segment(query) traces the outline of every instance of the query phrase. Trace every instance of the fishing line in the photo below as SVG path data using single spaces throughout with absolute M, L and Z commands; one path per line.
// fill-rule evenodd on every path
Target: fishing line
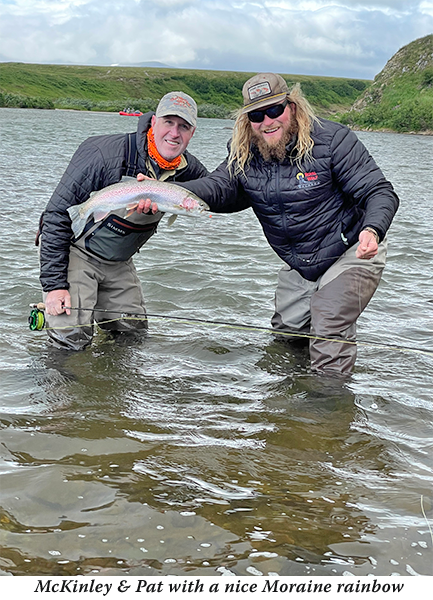
M 322 337 L 304 333 L 295 333 L 283 331 L 269 327 L 258 326 L 240 323 L 235 323 L 219 320 L 213 320 L 166 315 L 154 313 L 148 313 L 144 316 L 136 316 L 124 312 L 105 309 L 97 309 L 70 307 L 65 306 L 64 309 L 79 311 L 102 312 L 121 315 L 119 317 L 99 322 L 101 325 L 121 320 L 146 320 L 150 317 L 151 318 L 177 322 L 188 325 L 201 324 L 222 326 L 228 328 L 247 331 L 265 332 L 284 337 L 307 339 L 312 339 L 321 341 L 338 342 L 345 344 L 381 349 L 394 350 L 402 352 L 413 352 L 433 357 L 433 350 L 426 350 L 414 347 L 372 342 L 366 342 Z M 32 331 L 39 331 L 43 329 L 50 330 L 55 330 L 70 329 L 70 326 L 58 327 L 46 327 L 44 311 L 45 307 L 44 303 L 30 304 L 32 310 L 29 317 L 29 326 Z M 74 327 L 91 327 L 93 323 L 82 324 L 74 325 Z

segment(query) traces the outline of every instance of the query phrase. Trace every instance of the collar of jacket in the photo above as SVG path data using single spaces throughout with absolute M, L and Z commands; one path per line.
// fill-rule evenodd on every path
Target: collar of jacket
M 152 111 L 146 113 L 139 117 L 136 134 L 137 150 L 142 159 L 145 161 L 148 155 L 147 150 L 147 133 L 151 126 L 151 121 L 152 117 L 155 113 Z
M 155 162 L 147 155 L 146 162 L 146 166 L 148 170 L 153 176 L 157 180 L 164 181 L 170 178 L 173 179 L 174 175 L 179 172 L 188 166 L 187 160 L 183 154 L 181 156 L 181 161 L 177 169 L 167 170 L 159 169 Z

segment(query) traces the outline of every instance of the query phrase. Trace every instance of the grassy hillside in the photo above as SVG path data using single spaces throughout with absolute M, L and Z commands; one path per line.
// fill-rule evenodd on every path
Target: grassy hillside
M 226 117 L 242 104 L 242 85 L 254 73 L 138 67 L 108 67 L 28 64 L 18 63 L 0 63 L 0 106 L 55 108 L 108 111 L 118 112 L 127 106 L 144 111 L 154 109 L 162 96 L 169 91 L 181 90 L 194 97 L 199 107 L 199 115 L 209 117 Z M 370 82 L 363 80 L 323 77 L 284 75 L 289 85 L 300 82 L 306 95 L 319 114 L 326 116 L 349 109 Z
M 354 105 L 351 111 L 341 116 L 340 120 L 352 126 L 375 129 L 388 129 L 400 132 L 409 132 L 433 131 L 433 34 L 414 41 L 400 49 L 388 62 L 384 69 L 376 76 L 374 82 L 367 88 L 362 96 Z

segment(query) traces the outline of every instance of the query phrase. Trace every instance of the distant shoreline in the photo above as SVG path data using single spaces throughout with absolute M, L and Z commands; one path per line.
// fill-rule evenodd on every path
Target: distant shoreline
M 381 128 L 377 129 L 369 128 L 362 128 L 358 126 L 354 126 L 348 125 L 349 129 L 355 132 L 388 133 L 403 135 L 410 135 L 433 136 L 433 130 L 417 131 L 398 132 L 391 129 Z M 6 107 L 0 107 L 1 108 L 9 109 L 10 108 L 22 110 L 41 110 L 48 112 L 51 110 L 63 112 L 68 112 L 92 114 L 101 114 L 117 116 L 125 116 L 113 111 L 87 110 L 68 108 L 57 108 L 51 109 L 29 108 Z M 217 119 L 233 121 L 233 119 L 221 117 Z M 215 119 L 215 117 L 198 117 L 203 118 Z M 140 117 L 134 117 L 137 119 Z
M 391 129 L 385 128 L 374 129 L 372 128 L 363 128 L 356 126 L 349 126 L 350 129 L 354 131 L 366 132 L 385 133 L 389 133 L 401 135 L 416 135 L 429 136 L 433 136 L 433 130 L 417 131 L 412 131 L 398 132 Z
M 191 95 L 197 103 L 199 116 L 210 118 L 230 118 L 232 111 L 242 105 L 242 87 L 248 77 L 255 74 L 245 72 L 160 68 L 108 67 L 22 63 L 0 63 L 0 105 L 12 107 L 53 109 L 58 108 L 108 112 L 118 112 L 129 106 L 144 113 L 155 108 L 163 95 L 177 89 Z M 319 116 L 332 116 L 347 111 L 371 83 L 372 80 L 291 74 L 282 74 L 290 88 L 299 83 L 309 101 Z

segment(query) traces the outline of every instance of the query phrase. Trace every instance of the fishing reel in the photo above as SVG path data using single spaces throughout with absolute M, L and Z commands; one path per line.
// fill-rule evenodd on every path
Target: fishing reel
M 30 305 L 32 309 L 30 315 L 28 319 L 30 331 L 40 331 L 44 328 L 45 324 L 45 315 L 41 306 L 32 304 Z

